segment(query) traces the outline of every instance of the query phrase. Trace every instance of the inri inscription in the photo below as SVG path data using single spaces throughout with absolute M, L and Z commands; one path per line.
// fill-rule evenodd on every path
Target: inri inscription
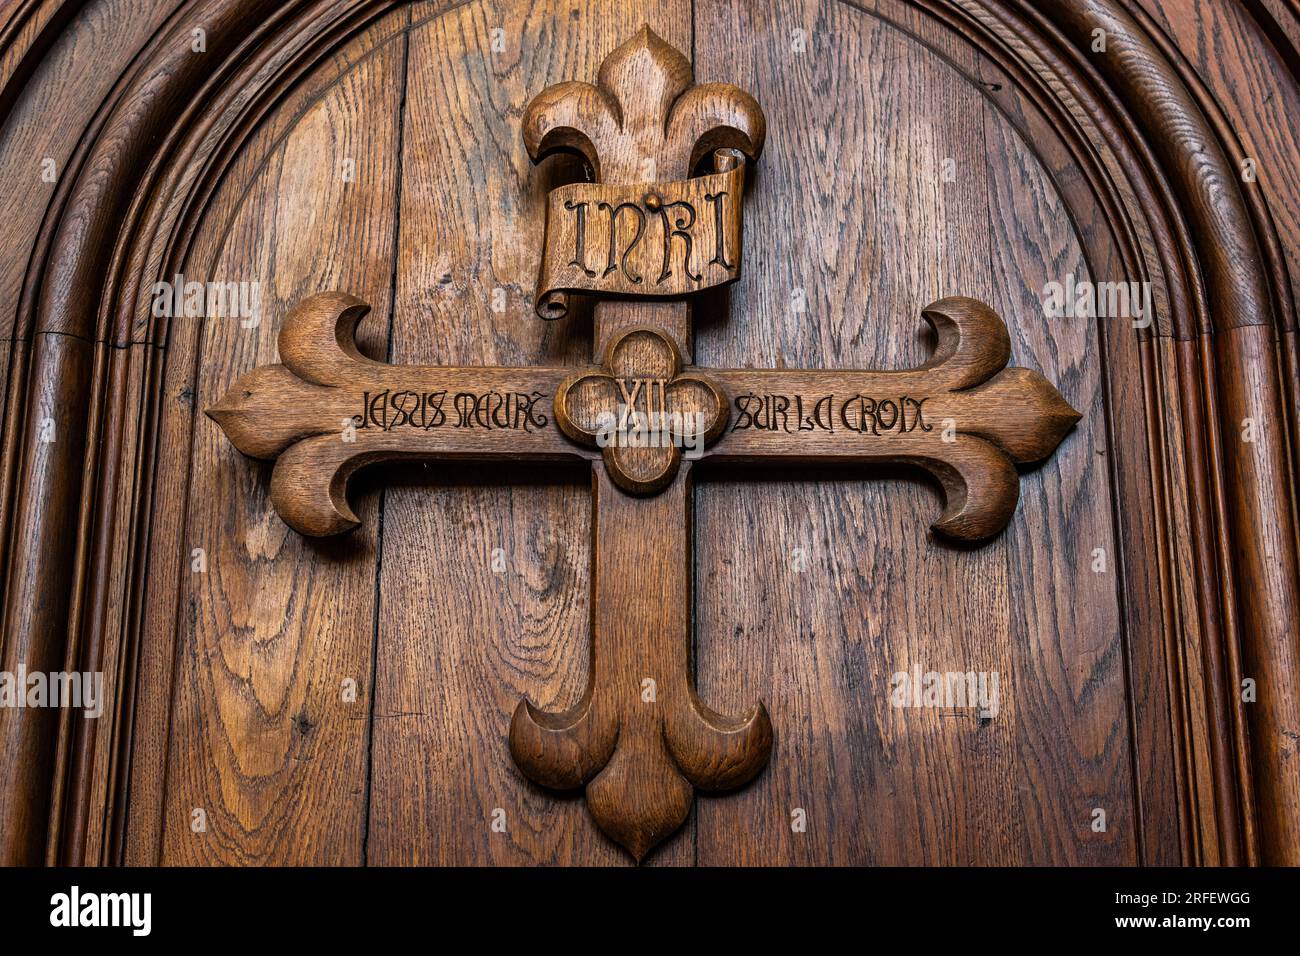
M 584 183 L 558 188 L 548 197 L 546 238 L 536 306 L 538 316 L 552 320 L 566 314 L 568 294 L 681 296 L 735 281 L 741 252 L 741 207 L 737 199 L 743 191 L 744 169 L 735 153 L 718 149 L 713 158 L 717 172 L 681 182 L 617 185 Z

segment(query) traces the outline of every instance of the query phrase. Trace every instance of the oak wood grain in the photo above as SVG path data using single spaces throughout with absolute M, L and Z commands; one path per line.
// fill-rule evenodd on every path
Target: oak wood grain
M 385 495 L 376 713 L 411 715 L 375 723 L 370 862 L 618 862 L 628 857 L 593 828 L 580 801 L 561 801 L 527 781 L 512 763 L 506 741 L 510 714 L 522 696 L 547 709 L 572 705 L 587 682 L 589 599 L 582 584 L 590 561 L 588 523 L 589 478 L 565 472 L 544 486 L 482 484 L 449 474 L 450 485 L 392 487 Z M 560 322 L 542 323 L 531 312 L 546 190 L 580 173 L 573 165 L 531 166 L 519 121 L 530 98 L 553 83 L 594 75 L 603 57 L 647 22 L 670 43 L 689 48 L 689 22 L 682 2 L 641 5 L 587 2 L 510 5 L 471 3 L 413 30 L 410 81 L 405 129 L 402 233 L 392 361 L 443 364 L 588 364 L 591 358 L 590 310 L 574 309 Z M 499 516 L 487 527 L 509 570 L 495 575 L 485 540 L 456 532 L 457 515 Z M 439 580 L 462 600 L 440 602 L 436 613 L 404 598 L 409 580 Z M 666 863 L 690 861 L 689 830 L 652 859 Z M 438 773 L 438 767 L 459 766 L 467 752 L 479 754 L 471 774 Z M 493 52 L 491 29 L 504 30 L 505 51 Z M 492 811 L 504 810 L 505 831 L 492 830 Z M 491 310 L 497 288 L 507 297 L 504 313 Z
M 851 470 L 810 471 L 807 464 L 778 483 L 729 470 L 697 487 L 699 677 L 704 698 L 724 708 L 761 694 L 767 701 L 779 734 L 772 769 L 731 802 L 701 801 L 700 862 L 1009 862 L 1100 855 L 1129 860 L 1131 837 L 1111 849 L 1089 847 L 1088 808 L 1060 799 L 1081 759 L 1046 726 L 1064 729 L 1079 689 L 1037 690 L 1066 650 L 1027 641 L 1055 640 L 1055 630 L 1021 618 L 1007 535 L 973 551 L 907 537 L 934 518 L 924 486 L 899 480 L 859 482 Z M 1037 224 L 1061 221 L 1052 188 L 1023 145 L 969 135 L 969 116 L 990 120 L 976 87 L 910 38 L 866 15 L 808 5 L 701 4 L 699 33 L 753 33 L 762 39 L 750 57 L 706 51 L 697 69 L 707 78 L 725 71 L 754 92 L 769 116 L 769 144 L 748 202 L 746 230 L 766 238 L 748 246 L 744 282 L 730 291 L 731 319 L 701 328 L 699 364 L 913 367 L 925 362 L 930 346 L 908 318 L 941 293 L 990 296 L 1012 329 L 1014 360 L 1049 370 L 1042 341 L 1021 331 L 1043 323 L 1041 304 L 1002 289 L 1030 290 L 1044 281 L 1037 248 L 1018 261 L 997 260 L 995 216 L 1013 192 Z M 1002 675 L 1002 708 L 992 721 L 961 711 L 898 710 L 889 704 L 890 677 L 916 664 L 927 670 L 996 670 Z M 1023 534 L 1060 534 L 1070 520 L 1054 510 L 1033 471 L 1021 478 L 1027 500 L 1013 525 Z M 1047 241 L 1030 225 L 1007 242 L 1048 242 L 1051 265 L 1085 272 L 1068 230 L 1056 226 Z M 1123 675 L 1113 671 L 1096 699 L 1105 702 L 1104 734 L 1122 733 Z M 1120 808 L 1127 801 L 1122 766 L 1103 764 L 1099 774 Z M 1051 465 L 1079 475 L 1082 462 L 1073 436 Z M 1071 561 L 1051 572 L 1093 584 L 1077 554 Z M 1077 337 L 1076 353 L 1096 389 L 1100 368 Z M 1114 758 L 1113 745 L 1089 729 L 1083 740 Z M 1082 504 L 1097 520 L 1108 521 L 1105 497 Z M 804 29 L 809 51 L 800 55 L 790 40 L 793 29 Z M 1069 399 L 1082 384 L 1076 371 L 1060 385 Z M 796 809 L 807 814 L 807 832 L 791 831 Z M 815 232 L 820 223 L 836 223 L 833 242 Z M 845 832 L 844 819 L 870 819 L 872 825 Z M 727 826 L 737 812 L 748 821 L 742 835 Z M 806 163 L 809 154 L 835 157 L 830 166 Z M 835 90 L 833 118 L 821 91 Z M 943 181 L 944 159 L 952 159 L 953 179 Z M 1098 607 L 1116 607 L 1113 590 Z
M 0 125 L 0 164 L 21 188 L 6 189 L 0 197 L 0 213 L 7 222 L 37 222 L 61 184 L 65 195 L 77 156 L 85 147 L 77 141 L 96 120 L 95 114 L 133 54 L 177 3 L 137 0 L 108 0 L 97 5 L 93 15 L 74 18 L 47 53 L 41 56 L 29 80 L 21 88 L 11 109 L 26 120 Z M 0 240 L 0 295 L 7 308 L 0 312 L 0 337 L 29 332 L 25 322 L 18 321 L 17 311 L 24 271 L 28 269 L 39 230 L 8 229 Z M 97 68 L 91 71 L 81 67 L 89 57 L 97 57 Z
M 863 483 L 854 470 L 692 464 L 696 495 L 699 697 L 730 714 L 764 698 L 779 718 L 773 764 L 742 794 L 705 800 L 653 861 L 1287 862 L 1297 851 L 1288 728 L 1295 723 L 1296 395 L 1294 198 L 1284 176 L 1292 135 L 1284 122 L 1297 60 L 1294 3 L 1234 5 L 1122 0 L 781 2 L 651 10 L 652 26 L 696 60 L 697 76 L 750 88 L 779 121 L 752 186 L 750 214 L 769 220 L 772 263 L 749 242 L 741 285 L 696 303 L 697 356 L 683 307 L 661 310 L 687 361 L 709 366 L 909 369 L 931 354 L 915 316 L 940 293 L 978 295 L 1009 321 L 1014 362 L 1044 372 L 1087 417 L 1050 463 L 1021 475 L 1023 508 L 1006 536 L 975 551 L 916 536 L 938 510 L 932 489 L 901 474 Z M 96 735 L 35 712 L 6 728 L 0 770 L 12 783 L 0 804 L 4 859 L 114 859 L 111 817 L 129 807 L 126 860 L 350 859 L 617 863 L 620 854 L 591 828 L 579 803 L 527 785 L 509 764 L 502 717 L 522 695 L 555 712 L 580 700 L 586 677 L 590 505 L 585 466 L 549 468 L 521 478 L 444 466 L 384 469 L 375 479 L 442 512 L 411 507 L 401 562 L 387 569 L 380 616 L 343 550 L 281 543 L 249 556 L 239 550 L 268 507 L 269 470 L 234 457 L 196 410 L 275 353 L 264 329 L 255 350 L 182 321 L 148 347 L 125 347 L 159 332 L 137 294 L 159 269 L 228 263 L 260 278 L 283 274 L 274 300 L 282 310 L 321 289 L 345 288 L 377 306 L 361 326 L 362 354 L 386 360 L 384 293 L 398 257 L 354 271 L 330 266 L 368 243 L 354 207 L 347 229 L 311 216 L 311 230 L 346 238 L 343 252 L 278 230 L 312 204 L 306 180 L 338 144 L 319 129 L 302 137 L 321 155 L 261 171 L 262 157 L 337 74 L 315 61 L 358 30 L 357 58 L 410 21 L 405 8 L 374 33 L 363 28 L 388 2 L 280 5 L 270 0 L 198 0 L 190 11 L 217 39 L 199 71 L 165 35 L 145 43 L 166 5 L 25 3 L 34 32 L 0 29 L 0 134 L 7 178 L 20 183 L 44 143 L 59 156 L 60 183 L 7 196 L 6 278 L 18 321 L 4 421 L 0 527 L 10 582 L 0 643 L 36 661 L 105 664 L 117 699 Z M 401 173 L 402 215 L 428 220 L 407 260 L 421 273 L 405 287 L 408 362 L 581 368 L 600 361 L 605 338 L 647 318 L 639 307 L 593 310 L 581 298 L 556 328 L 530 316 L 544 191 L 584 172 L 559 158 L 532 170 L 518 131 L 526 98 L 551 81 L 583 77 L 642 21 L 625 3 L 545 6 L 483 1 L 449 13 L 412 75 L 433 105 L 406 104 L 425 127 Z M 241 698 L 200 679 L 225 618 L 189 625 L 191 516 L 206 534 L 232 535 L 222 554 L 226 619 L 269 622 L 273 611 L 300 640 L 290 683 L 335 670 L 354 618 L 383 636 L 394 710 L 374 708 L 389 740 L 385 812 L 369 827 L 338 760 L 303 761 L 274 778 L 238 772 L 275 752 L 279 725 L 235 734 Z M 892 708 L 866 674 L 950 656 L 1010 675 L 1000 715 L 966 734 L 962 716 Z M 1068 266 L 1077 277 L 1151 279 L 1158 317 L 1151 331 L 1027 323 L 1041 281 Z M 159 851 L 180 813 L 198 791 L 280 807 L 247 831 L 223 819 L 207 856 Z M 53 472 L 27 441 L 51 403 L 87 426 L 85 443 L 62 427 Z M 382 555 L 374 479 L 359 479 L 359 575 Z M 293 732 L 358 753 L 352 730 L 309 715 Z M 66 5 L 72 31 L 33 64 L 24 48 Z M 171 741 L 172 662 L 186 687 L 181 741 Z M 1078 832 L 1078 805 L 1114 810 L 1108 833 Z M 1078 578 L 1092 541 L 1115 558 L 1108 575 Z M 826 241 L 800 242 L 814 212 L 830 209 Z M 1112 56 L 1089 55 L 1090 30 L 1102 24 L 1116 45 Z M 1260 702 L 1237 700 L 1242 677 L 1260 677 Z M 1240 181 L 1246 154 L 1263 160 L 1254 186 Z M 452 3 L 414 7 L 421 30 Z M 436 171 L 433 190 L 405 174 L 423 163 Z M 359 112 L 351 127 L 358 139 L 382 127 Z M 88 66 L 83 40 L 113 33 Z M 793 808 L 808 808 L 809 832 L 790 831 Z M 1263 424 L 1262 442 L 1241 438 L 1246 418 Z M 236 116 L 238 136 L 201 139 Z M 310 810 L 272 793 L 318 794 Z M 255 248 L 294 260 L 279 274 Z M 78 157 L 94 156 L 94 174 L 77 178 Z M 253 72 L 279 85 L 262 100 Z M 430 660 L 458 668 L 428 680 Z M 501 655 L 500 633 L 524 635 Z M 492 570 L 500 546 L 512 574 Z M 285 657 L 256 673 L 284 675 Z
M 181 544 L 177 631 L 179 639 L 162 824 L 161 862 L 358 863 L 362 860 L 366 805 L 367 752 L 377 535 L 373 524 L 346 547 L 313 546 L 264 513 L 268 475 L 241 467 L 215 425 L 200 417 L 189 475 L 189 511 Z M 177 411 L 189 412 L 219 398 L 241 372 L 275 357 L 277 322 L 305 290 L 337 285 L 371 290 L 376 316 L 359 331 L 363 349 L 382 352 L 389 312 L 387 289 L 394 253 L 399 108 L 405 62 L 403 45 L 392 42 L 356 65 L 305 114 L 253 182 L 212 268 L 222 278 L 246 278 L 261 283 L 261 322 L 252 330 L 229 318 L 205 322 L 194 397 Z M 192 572 L 192 548 L 205 549 L 207 572 Z M 192 829 L 195 808 L 206 814 L 206 833 Z M 357 507 L 362 516 L 373 516 L 376 503 L 372 496 Z
M 1120 611 L 1125 600 L 1114 531 L 1117 503 L 1109 483 L 1103 335 L 1134 340 L 1133 319 L 1119 316 L 1092 319 L 1046 318 L 1042 307 L 1044 286 L 1066 274 L 1089 275 L 1090 267 L 1073 226 L 1063 214 L 1063 202 L 1041 160 L 1000 113 L 988 107 L 984 113 L 991 254 L 990 272 L 1000 314 L 1018 316 L 1012 332 L 1013 354 L 1030 356 L 1033 367 L 1065 389 L 1083 413 L 1067 456 L 1048 458 L 1024 485 L 1023 520 L 1008 528 L 1007 547 L 1015 674 L 1023 720 L 1017 727 L 1018 804 L 1026 860 L 1049 859 L 1072 865 L 1137 862 L 1139 814 L 1134 795 L 1131 731 L 1125 697 L 1125 637 Z M 1092 829 L 1096 807 L 1107 813 L 1104 831 Z
M 186 620 L 178 591 L 191 572 L 188 561 L 178 560 L 169 573 L 151 573 L 140 628 L 138 659 L 134 666 L 135 681 L 142 690 L 135 701 L 130 749 L 130 786 L 114 851 L 128 864 L 152 864 L 161 860 L 161 837 L 165 806 L 168 747 L 157 742 L 168 741 L 178 622 Z M 278 177 L 284 140 L 348 71 L 371 55 L 406 24 L 404 9 L 360 34 L 299 83 L 233 159 L 228 177 L 212 198 L 208 214 L 209 228 L 199 230 L 181 267 L 216 275 L 229 242 L 243 243 L 258 228 L 242 220 L 240 211 L 248 202 L 265 201 L 272 193 L 259 177 Z M 195 385 L 203 339 L 200 323 L 178 322 L 167 337 L 168 355 L 159 392 L 160 417 L 151 527 L 151 552 L 156 556 L 189 555 L 192 549 L 186 528 L 187 504 L 170 490 L 188 486 L 197 404 Z M 374 349 L 376 338 L 368 322 L 361 329 L 363 348 Z

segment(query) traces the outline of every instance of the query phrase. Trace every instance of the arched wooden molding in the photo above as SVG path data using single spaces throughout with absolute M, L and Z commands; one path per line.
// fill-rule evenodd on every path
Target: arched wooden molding
M 1121 0 L 961 3 L 919 0 L 914 8 L 948 26 L 1019 83 L 988 95 L 1013 97 L 1047 116 L 1082 174 L 1072 202 L 1091 189 L 1106 215 L 1124 278 L 1147 278 L 1139 235 L 1162 266 L 1172 308 L 1157 344 L 1143 336 L 1142 367 L 1152 390 L 1142 418 L 1116 406 L 1113 432 L 1124 444 L 1111 467 L 1138 526 L 1125 526 L 1124 572 L 1142 578 L 1144 564 L 1166 560 L 1184 538 L 1198 558 L 1183 591 L 1167 583 L 1139 598 L 1147 610 L 1129 612 L 1129 645 L 1177 638 L 1179 617 L 1204 622 L 1205 676 L 1160 673 L 1148 690 L 1158 699 L 1183 700 L 1188 681 L 1203 680 L 1216 749 L 1206 754 L 1187 744 L 1187 727 L 1177 718 L 1145 737 L 1174 768 L 1138 766 L 1139 791 L 1176 790 L 1183 862 L 1300 862 L 1298 781 L 1287 773 L 1286 728 L 1297 726 L 1295 452 L 1296 365 L 1293 312 L 1275 228 L 1234 172 L 1236 155 L 1214 103 L 1135 6 Z M 4 434 L 3 512 L 6 655 L 34 666 L 68 657 L 90 666 L 107 641 L 135 641 L 132 598 L 142 572 L 134 557 L 147 546 L 149 499 L 133 476 L 148 468 L 158 379 L 119 347 L 134 341 L 165 345 L 164 329 L 137 326 L 134 290 L 181 247 L 211 182 L 282 85 L 393 4 L 202 0 L 150 41 L 103 108 L 63 177 L 44 222 L 20 299 Z M 33 711 L 0 718 L 0 773 L 17 782 L 0 796 L 0 861 L 81 861 L 89 844 L 96 860 L 114 861 L 121 849 L 102 828 L 120 809 L 124 742 L 95 745 L 95 733 L 129 733 L 131 699 L 122 699 L 120 730 L 56 726 Z M 74 4 L 28 0 L 21 12 L 40 29 L 0 34 L 7 62 L 30 63 Z M 184 61 L 186 31 L 196 22 L 206 27 L 209 56 L 200 72 Z M 1255 414 L 1275 423 L 1269 442 L 1247 446 L 1237 440 L 1242 420 Z M 1190 528 L 1177 527 L 1140 495 L 1179 499 L 1193 519 Z M 42 450 L 31 442 L 46 408 L 55 408 L 62 441 Z M 1268 698 L 1242 706 L 1236 682 L 1247 674 L 1269 688 Z M 9 72 L 0 102 L 8 109 L 31 69 Z M 1111 56 L 1088 52 L 1094 29 L 1110 30 Z M 1190 783 L 1203 759 L 1215 786 L 1207 797 Z M 1185 466 L 1186 483 L 1171 480 L 1166 459 Z M 1218 834 L 1215 850 L 1190 835 L 1198 829 Z M 1126 396 L 1143 395 L 1140 381 L 1129 378 Z M 1135 726 L 1151 719 L 1137 700 Z M 105 795 L 93 781 L 116 779 Z

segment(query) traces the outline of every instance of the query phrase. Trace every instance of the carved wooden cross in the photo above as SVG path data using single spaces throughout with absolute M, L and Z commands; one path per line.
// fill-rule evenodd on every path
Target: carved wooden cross
M 570 293 L 596 294 L 593 368 L 454 368 L 387 365 L 359 354 L 352 333 L 369 306 L 342 292 L 312 296 L 287 314 L 278 337 L 282 364 L 254 369 L 208 412 L 244 454 L 274 460 L 271 501 L 286 523 L 307 536 L 340 534 L 359 524 L 345 497 L 350 476 L 361 466 L 387 459 L 416 457 L 519 462 L 580 458 L 592 461 L 593 522 L 590 680 L 581 701 L 565 713 L 547 713 L 521 700 L 508 731 L 511 755 L 529 779 L 556 789 L 584 788 L 598 826 L 639 859 L 685 821 L 696 789 L 727 790 L 750 781 L 767 763 L 774 734 L 762 702 L 741 718 L 716 714 L 695 695 L 691 671 L 691 469 L 695 460 L 908 463 L 927 470 L 942 484 L 947 506 L 933 528 L 956 539 L 979 541 L 1005 528 L 1020 493 L 1015 464 L 1045 459 L 1080 416 L 1039 373 L 1007 366 L 1011 351 L 1005 324 L 989 308 L 970 298 L 943 298 L 923 312 L 937 334 L 936 354 L 920 368 L 901 371 L 708 369 L 692 368 L 687 294 L 738 277 L 743 158 L 758 159 L 765 133 L 763 113 L 752 97 L 726 84 L 694 85 L 689 61 L 646 28 L 603 61 L 596 85 L 572 82 L 550 87 L 524 113 L 523 137 L 534 162 L 560 149 L 583 154 L 596 179 L 552 192 L 537 307 L 542 316 L 562 315 Z M 710 158 L 715 172 L 690 178 Z

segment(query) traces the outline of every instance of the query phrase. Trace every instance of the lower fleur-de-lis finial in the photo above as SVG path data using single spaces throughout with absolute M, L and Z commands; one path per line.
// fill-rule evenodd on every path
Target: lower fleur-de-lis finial
M 573 710 L 558 714 L 538 710 L 527 700 L 521 701 L 514 714 L 509 733 L 510 752 L 517 765 L 533 782 L 562 791 L 584 787 L 589 810 L 602 831 L 627 849 L 638 861 L 681 826 L 690 811 L 694 789 L 725 792 L 751 781 L 768 762 L 773 741 L 770 719 L 761 701 L 745 718 L 732 718 L 714 712 L 698 699 L 683 669 L 650 686 L 613 661 L 610 666 L 630 678 L 619 682 L 601 668 L 602 648 L 612 644 L 611 635 L 593 635 L 594 677 L 583 699 Z M 649 643 L 670 644 L 681 639 L 678 635 L 656 635 Z

